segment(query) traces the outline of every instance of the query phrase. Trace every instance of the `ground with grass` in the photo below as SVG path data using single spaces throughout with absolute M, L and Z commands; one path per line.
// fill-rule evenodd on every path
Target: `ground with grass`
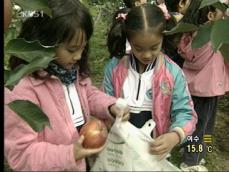
M 109 54 L 107 50 L 106 41 L 107 31 L 110 19 L 112 18 L 112 13 L 107 9 L 110 9 L 114 6 L 98 6 L 88 5 L 93 16 L 95 23 L 95 28 L 93 36 L 91 42 L 90 59 L 91 77 L 95 85 L 99 87 L 103 78 L 103 70 L 104 66 L 109 59 Z M 215 127 L 215 134 L 213 137 L 213 152 L 208 154 L 207 159 L 207 163 L 206 165 L 209 171 L 229 171 L 229 128 L 228 130 L 229 124 L 229 96 L 225 96 L 219 99 L 219 106 L 217 111 L 217 115 Z M 175 165 L 179 165 L 182 160 L 181 154 L 178 147 L 173 151 L 171 160 Z M 4 161 L 4 171 L 12 171 L 8 166 L 6 161 Z

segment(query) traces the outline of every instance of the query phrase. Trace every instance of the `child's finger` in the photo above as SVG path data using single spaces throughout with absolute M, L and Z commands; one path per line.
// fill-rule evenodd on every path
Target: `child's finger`
M 150 153 L 154 155 L 161 155 L 165 153 L 169 152 L 169 148 L 164 146 L 160 146 L 158 147 L 150 147 Z
M 160 161 L 165 158 L 168 153 L 167 152 L 158 156 L 158 160 Z
M 117 109 L 117 113 L 116 111 L 117 115 L 116 116 L 120 118 L 123 118 L 124 117 L 124 113 L 123 109 Z
M 122 118 L 122 121 L 128 121 L 129 119 L 129 115 L 130 117 L 129 113 L 130 112 L 126 113 L 125 113 Z
M 105 143 L 104 145 L 98 148 L 92 149 L 85 149 L 85 152 L 87 155 L 88 156 L 98 153 L 104 149 L 106 145 Z
M 130 112 L 130 110 L 129 106 L 126 106 L 125 110 L 124 108 L 124 113 L 126 114 Z
M 166 145 L 162 144 L 158 146 L 155 146 L 151 147 L 151 151 L 154 152 L 159 153 L 168 149 L 168 147 Z
M 169 152 L 169 148 L 167 146 L 166 148 L 162 148 L 155 150 L 156 149 L 151 149 L 151 153 L 157 155 L 159 155 Z
M 163 140 L 159 139 L 161 138 L 156 138 L 152 143 L 151 141 L 151 146 L 159 146 L 163 144 L 164 143 Z
M 78 138 L 78 143 L 82 145 L 82 144 L 84 140 L 84 135 L 81 135 L 79 139 Z
M 158 152 L 158 155 L 161 155 L 169 152 L 170 151 L 167 147 L 166 149 L 164 149 Z

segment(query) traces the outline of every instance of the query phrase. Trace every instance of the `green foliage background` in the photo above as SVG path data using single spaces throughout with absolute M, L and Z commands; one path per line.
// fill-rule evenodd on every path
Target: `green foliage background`
M 108 29 L 111 22 L 111 18 L 113 15 L 114 11 L 118 9 L 118 7 L 122 6 L 121 0 L 82 0 L 85 5 L 89 8 L 92 15 L 95 23 L 95 27 L 93 36 L 90 43 L 91 47 L 90 52 L 90 59 L 89 57 L 91 72 L 91 77 L 94 84 L 99 87 L 103 78 L 103 70 L 104 66 L 109 59 L 109 56 L 106 44 L 106 38 Z M 212 154 L 208 154 L 207 159 L 207 166 L 210 171 L 220 171 L 228 169 L 222 164 L 227 158 L 224 157 L 224 149 L 221 150 L 220 146 L 218 144 L 222 137 L 220 137 L 222 132 L 221 130 L 221 126 L 228 120 L 229 100 L 228 96 L 220 98 L 220 104 L 219 104 L 217 126 L 216 129 L 218 129 L 216 133 L 216 138 L 213 142 L 214 151 Z M 13 16 L 13 20 L 9 29 L 8 34 L 4 34 L 4 45 L 12 38 L 16 38 L 17 34 L 20 29 L 22 19 L 16 17 L 16 11 L 14 10 Z M 179 165 L 182 161 L 181 153 L 179 151 L 179 146 L 173 151 L 171 160 L 174 164 Z M 4 68 L 8 70 L 8 63 L 9 55 L 5 53 L 4 60 Z M 9 167 L 6 161 L 4 161 L 4 171 L 13 171 Z M 228 140 L 224 142 L 228 144 Z M 220 115 L 219 114 L 227 114 L 225 115 Z

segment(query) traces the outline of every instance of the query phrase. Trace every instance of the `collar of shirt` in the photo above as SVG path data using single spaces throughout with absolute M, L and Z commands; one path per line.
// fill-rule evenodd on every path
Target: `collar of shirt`
M 132 54 L 128 57 L 130 58 L 130 63 L 132 68 L 137 72 L 138 72 L 138 69 L 137 64 L 139 63 L 136 57 Z M 144 72 L 146 72 L 153 69 L 156 63 L 157 59 L 155 59 L 154 62 L 151 63 L 147 65 L 147 66 Z

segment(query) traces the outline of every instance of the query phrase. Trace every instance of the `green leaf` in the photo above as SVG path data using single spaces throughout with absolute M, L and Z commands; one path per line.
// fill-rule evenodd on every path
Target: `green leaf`
M 214 23 L 208 23 L 208 24 L 200 26 L 196 36 L 194 38 L 192 44 L 192 46 L 195 50 L 195 48 L 199 48 L 203 46 L 205 44 L 210 41 L 210 37 L 211 31 L 213 24 Z
M 5 51 L 10 54 L 13 55 L 17 56 L 17 57 L 29 62 L 33 61 L 36 58 L 42 56 L 46 57 L 50 57 L 50 58 L 54 56 L 54 46 L 45 46 L 41 45 L 39 41 L 35 41 L 29 42 L 22 38 L 18 38 L 10 40 L 6 46 Z
M 10 74 L 10 70 L 5 70 L 4 68 L 4 82 L 5 84 L 8 79 Z
M 8 80 L 6 82 L 5 86 L 10 88 L 18 83 L 20 79 L 26 75 L 30 74 L 40 69 L 47 68 L 49 63 L 49 62 L 53 60 L 53 58 L 46 57 L 44 56 L 45 57 L 40 57 L 35 59 L 28 64 L 26 65 L 23 64 L 19 66 L 15 69 L 11 71 L 10 72 Z
M 202 0 L 201 4 L 199 8 L 200 9 L 207 6 L 211 5 L 217 2 L 219 2 L 219 0 Z
M 13 0 L 13 2 L 14 2 L 18 5 L 24 10 L 29 10 L 42 11 L 46 14 L 50 16 L 51 16 L 51 10 L 48 6 L 48 0 Z
M 215 22 L 214 21 L 214 25 L 213 25 L 210 37 L 211 39 L 214 51 L 216 51 L 220 48 L 223 43 L 225 43 L 229 44 L 229 31 L 228 33 L 229 25 L 229 20 L 228 18 L 226 19 L 222 19 Z
M 225 12 L 227 10 L 228 6 L 225 4 L 218 2 L 214 4 L 212 4 L 213 7 L 218 9 L 222 11 L 223 12 Z
M 11 102 L 8 104 L 9 108 L 13 110 L 16 113 L 23 119 L 28 123 L 35 132 L 39 132 L 42 131 L 47 125 L 50 129 L 51 127 L 48 117 L 45 114 L 40 108 L 40 107 L 30 101 L 26 100 L 16 100 L 12 102 Z
M 225 59 L 229 62 L 229 44 L 226 44 L 226 43 L 222 45 L 219 50 L 220 50 L 221 53 Z
M 8 30 L 4 32 L 4 43 L 7 42 L 8 44 L 9 40 L 16 38 L 17 34 L 16 28 L 14 27 L 10 27 L 7 29 Z
M 192 32 L 197 30 L 198 28 L 196 25 L 188 23 L 179 23 L 179 24 L 175 26 L 175 27 L 168 31 L 166 31 L 162 32 L 166 35 L 170 35 L 178 33 L 188 32 Z

